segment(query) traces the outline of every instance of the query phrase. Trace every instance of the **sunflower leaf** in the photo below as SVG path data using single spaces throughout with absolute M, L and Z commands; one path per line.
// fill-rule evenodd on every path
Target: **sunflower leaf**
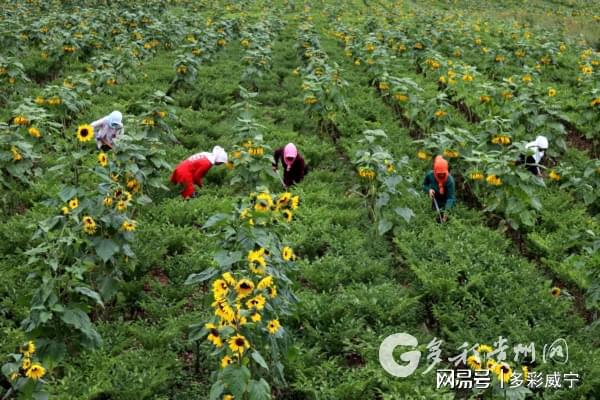
M 215 268 L 211 267 L 198 274 L 190 274 L 184 283 L 184 285 L 192 285 L 196 284 L 201 283 L 210 279 L 217 275 L 218 275 L 219 271 Z
M 271 394 L 270 396 L 271 390 L 269 385 L 262 377 L 259 382 L 254 380 L 250 381 L 248 388 L 249 400 L 267 400 L 271 399 Z
M 266 362 L 262 356 L 258 351 L 253 351 L 251 355 L 254 360 L 263 368 L 267 370 L 269 370 L 269 368 Z

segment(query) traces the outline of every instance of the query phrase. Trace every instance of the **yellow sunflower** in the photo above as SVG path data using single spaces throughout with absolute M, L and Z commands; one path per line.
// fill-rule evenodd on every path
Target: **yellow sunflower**
M 212 288 L 214 299 L 219 299 L 224 297 L 228 294 L 229 290 L 229 288 L 226 281 L 222 279 L 218 279 L 213 282 Z
M 106 167 L 108 164 L 108 159 L 107 155 L 103 152 L 102 152 L 98 154 L 97 158 L 98 162 L 102 167 Z
M 121 200 L 119 202 L 118 200 L 116 207 L 118 211 L 122 212 L 126 210 L 128 205 L 129 204 L 125 201 Z
M 246 304 L 247 308 L 250 309 L 254 308 L 257 310 L 262 310 L 264 307 L 266 303 L 266 298 L 265 300 L 264 296 L 259 294 L 255 297 L 247 301 Z
M 258 283 L 257 288 L 258 290 L 262 290 L 267 288 L 273 285 L 273 277 L 269 275 L 264 278 Z
M 260 314 L 258 312 L 251 314 L 251 320 L 254 322 L 260 322 L 262 318 Z
M 467 358 L 467 364 L 471 369 L 475 370 L 479 370 L 481 367 L 481 361 L 478 356 L 472 355 Z
M 562 290 L 558 287 L 553 287 L 550 292 L 553 297 L 560 297 L 561 291 Z
M 269 321 L 269 322 L 267 326 L 268 332 L 273 335 L 274 334 L 278 332 L 281 327 L 281 326 L 278 320 L 276 319 Z
M 225 368 L 230 365 L 233 364 L 233 359 L 227 355 L 223 357 L 220 364 L 221 368 Z M 233 398 L 232 395 L 231 398 Z
M 42 365 L 38 363 L 34 363 L 26 372 L 26 376 L 31 379 L 33 380 L 37 380 L 41 378 L 46 374 L 46 370 L 45 369 Z
M 22 358 L 21 367 L 25 370 L 29 369 L 31 367 L 32 363 L 30 358 L 26 357 Z
M 135 231 L 136 227 L 136 221 L 131 220 L 127 220 L 123 222 L 121 226 L 124 231 L 129 232 Z
M 241 279 L 237 284 L 235 289 L 238 294 L 238 297 L 242 298 L 248 296 L 254 289 L 254 283 L 251 281 L 247 279 Z
M 285 246 L 282 250 L 282 258 L 286 261 L 290 261 L 295 259 L 295 255 L 292 248 Z
M 71 199 L 68 204 L 70 209 L 76 209 L 78 207 L 79 203 L 78 199 L 76 198 L 72 199 Z
M 28 130 L 29 135 L 35 138 L 39 138 L 41 137 L 41 133 L 39 129 L 35 127 L 30 127 Z
M 288 210 L 284 210 L 282 214 L 282 215 L 287 222 L 291 222 L 293 218 L 293 214 L 292 212 Z
M 230 349 L 235 353 L 243 354 L 246 350 L 250 348 L 250 344 L 247 339 L 243 336 L 239 334 L 236 335 L 229 339 L 228 344 Z
M 80 125 L 77 130 L 77 137 L 80 142 L 86 142 L 91 141 L 94 135 L 93 127 L 92 126 L 88 124 L 83 124 L 85 125 Z
M 224 272 L 222 276 L 225 281 L 228 284 L 226 285 L 234 286 L 238 283 L 237 282 L 230 272 Z
M 113 201 L 112 197 L 108 196 L 106 196 L 103 200 L 103 205 L 106 207 L 111 207 L 113 203 Z

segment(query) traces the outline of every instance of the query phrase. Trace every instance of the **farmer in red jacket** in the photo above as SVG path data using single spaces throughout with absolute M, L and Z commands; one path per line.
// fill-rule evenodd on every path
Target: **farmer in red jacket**
M 308 166 L 306 165 L 303 157 L 299 155 L 296 146 L 292 143 L 288 143 L 285 147 L 276 149 L 273 156 L 274 160 L 273 169 L 276 172 L 278 165 L 280 159 L 283 167 L 284 165 L 283 183 L 286 188 L 302 181 L 308 172 Z
M 197 153 L 191 156 L 177 165 L 170 179 L 172 183 L 184 185 L 184 188 L 181 194 L 183 198 L 189 198 L 193 196 L 195 191 L 194 184 L 202 188 L 202 179 L 208 171 L 213 165 L 220 165 L 227 162 L 227 154 L 223 148 L 219 146 L 214 146 L 212 153 L 206 152 Z

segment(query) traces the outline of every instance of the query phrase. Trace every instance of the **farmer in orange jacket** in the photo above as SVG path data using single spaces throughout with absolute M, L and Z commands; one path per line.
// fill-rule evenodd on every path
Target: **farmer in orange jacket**
M 455 194 L 455 183 L 453 177 L 449 174 L 448 165 L 448 161 L 439 155 L 434 158 L 433 170 L 428 172 L 424 180 L 423 187 L 424 192 L 426 192 L 432 200 L 432 209 L 436 209 L 436 204 L 440 212 L 441 222 L 448 220 L 446 212 L 453 207 L 456 201 Z
M 197 153 L 191 156 L 177 165 L 170 179 L 172 183 L 184 185 L 184 188 L 181 194 L 183 198 L 189 198 L 193 196 L 195 192 L 194 183 L 202 188 L 202 180 L 205 175 L 213 165 L 220 165 L 227 162 L 227 154 L 223 148 L 219 146 L 214 146 L 212 153 L 206 152 Z

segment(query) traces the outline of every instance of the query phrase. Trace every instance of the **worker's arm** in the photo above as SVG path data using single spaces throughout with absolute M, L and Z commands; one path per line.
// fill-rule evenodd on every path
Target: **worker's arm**
M 277 169 L 280 158 L 282 161 L 282 166 L 283 164 L 283 156 L 284 148 L 279 148 L 275 150 L 273 155 L 274 161 L 274 162 L 272 165 L 274 170 Z
M 455 183 L 453 178 L 450 174 L 446 183 L 445 188 L 446 194 L 447 192 L 446 203 L 444 209 L 446 211 L 447 211 L 454 207 L 455 203 L 456 203 L 455 190 Z
M 425 193 L 429 193 L 429 189 L 433 189 L 433 174 L 430 172 L 426 174 L 423 184 L 423 190 Z

